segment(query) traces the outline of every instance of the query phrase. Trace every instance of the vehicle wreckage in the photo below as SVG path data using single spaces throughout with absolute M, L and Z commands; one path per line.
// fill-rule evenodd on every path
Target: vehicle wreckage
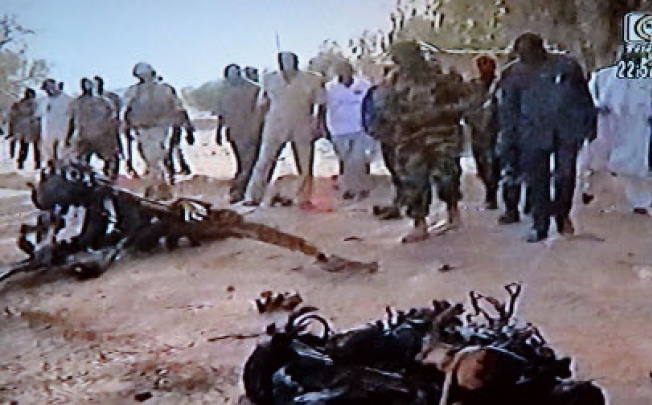
M 203 242 L 232 238 L 248 238 L 299 252 L 314 258 L 327 271 L 339 271 L 348 269 L 374 272 L 378 268 L 377 263 L 365 263 L 352 261 L 333 255 L 328 255 L 304 239 L 262 224 L 246 221 L 243 216 L 235 211 L 226 209 L 213 209 L 210 203 L 188 198 L 180 198 L 169 203 L 162 203 L 144 198 L 114 185 L 109 179 L 98 173 L 86 164 L 74 161 L 50 162 L 40 173 L 36 184 L 30 184 L 32 201 L 39 213 L 35 224 L 25 224 L 21 226 L 17 246 L 29 256 L 0 273 L 0 282 L 20 272 L 32 272 L 45 269 L 71 271 L 79 278 L 98 277 L 113 263 L 130 251 L 150 252 L 162 245 L 171 250 L 177 248 L 182 240 L 187 240 L 191 246 L 197 246 Z M 76 229 L 70 231 L 75 218 L 79 218 Z M 66 234 L 73 234 L 67 238 L 61 236 Z
M 513 319 L 516 301 L 521 289 L 520 284 L 511 284 L 505 287 L 510 297 L 507 303 L 472 291 L 470 298 L 472 311 L 467 311 L 462 305 L 440 300 L 433 301 L 431 306 L 402 312 L 387 308 L 386 318 L 349 331 L 334 332 L 329 322 L 315 312 L 315 308 L 300 309 L 290 314 L 285 326 L 268 325 L 266 340 L 258 345 L 245 363 L 243 379 L 247 400 L 257 405 L 341 404 L 433 404 L 438 405 L 461 404 L 604 405 L 606 400 L 602 389 L 590 381 L 573 381 L 570 357 L 559 358 L 535 326 Z

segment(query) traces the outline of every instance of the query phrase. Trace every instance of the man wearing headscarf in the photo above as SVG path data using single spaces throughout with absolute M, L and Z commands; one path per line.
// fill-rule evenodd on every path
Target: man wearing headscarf
M 266 111 L 261 148 L 248 189 L 249 197 L 245 205 L 256 206 L 262 202 L 266 187 L 276 163 L 277 158 L 284 146 L 288 141 L 292 145 L 299 174 L 299 187 L 296 197 L 301 208 L 310 209 L 313 205 L 310 199 L 312 194 L 314 145 L 315 140 L 325 135 L 325 130 L 323 125 L 325 110 L 324 80 L 322 76 L 314 73 L 299 70 L 297 54 L 282 51 L 278 56 L 280 71 L 263 76 L 258 108 L 262 111 Z M 312 112 L 317 106 L 317 113 Z
M 590 87 L 595 104 L 599 112 L 596 140 L 588 145 L 588 169 L 598 171 L 608 171 L 616 174 L 625 187 L 625 194 L 630 207 L 635 213 L 648 214 L 652 206 L 652 180 L 650 176 L 650 137 L 652 113 L 652 82 L 649 78 L 629 79 L 619 78 L 617 74 L 620 66 L 614 65 L 597 71 L 591 76 Z M 641 55 L 624 54 L 621 60 L 639 64 Z
M 501 136 L 501 158 L 504 162 L 508 178 L 515 179 L 524 177 L 532 198 L 533 229 L 526 237 L 527 242 L 537 242 L 548 238 L 550 217 L 554 215 L 558 233 L 572 236 L 574 229 L 570 216 L 576 180 L 576 168 L 578 151 L 585 140 L 594 138 L 596 130 L 596 114 L 585 76 L 579 64 L 571 57 L 551 54 L 546 51 L 541 37 L 532 33 L 526 33 L 515 39 L 514 50 L 519 58 L 504 69 L 499 84 L 498 107 Z M 554 176 L 554 203 L 551 197 L 550 187 L 551 173 L 550 160 L 552 155 L 555 159 Z

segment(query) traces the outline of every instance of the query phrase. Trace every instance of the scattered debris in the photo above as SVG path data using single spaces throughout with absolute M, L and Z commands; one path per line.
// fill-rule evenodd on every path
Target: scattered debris
M 243 216 L 235 211 L 226 209 L 213 209 L 211 204 L 195 199 L 181 198 L 169 203 L 163 203 L 144 198 L 116 187 L 89 166 L 78 162 L 50 162 L 48 167 L 42 170 L 37 185 L 30 184 L 33 203 L 40 211 L 36 225 L 22 225 L 17 246 L 29 256 L 0 274 L 0 282 L 20 272 L 32 272 L 46 269 L 66 270 L 83 279 L 100 276 L 114 262 L 131 250 L 147 252 L 154 250 L 162 244 L 169 250 L 176 249 L 182 240 L 187 240 L 191 246 L 198 246 L 203 242 L 234 238 L 251 239 L 299 252 L 314 258 L 329 270 L 333 267 L 346 269 L 347 263 L 354 270 L 362 264 L 333 256 L 329 256 L 304 239 L 278 230 L 270 226 L 246 221 Z M 60 236 L 67 233 L 66 215 L 73 210 L 83 210 L 83 224 L 72 238 L 63 240 Z
M 376 273 L 379 269 L 379 265 L 378 262 L 360 262 L 344 259 L 338 256 L 333 255 L 329 257 L 322 265 L 323 269 L 329 272 L 343 272 L 345 271 L 356 272 Z
M 214 342 L 216 341 L 232 339 L 237 340 L 242 340 L 249 339 L 258 338 L 265 335 L 264 333 L 252 333 L 250 334 L 229 334 L 214 336 L 216 337 L 207 338 L 207 342 Z
M 388 307 L 386 318 L 348 331 L 335 332 L 328 321 L 314 311 L 300 311 L 290 314 L 284 327 L 269 325 L 266 332 L 268 339 L 257 346 L 244 365 L 243 381 L 247 397 L 254 404 L 344 403 L 367 404 L 459 404 L 484 403 L 554 405 L 577 403 L 601 405 L 606 402 L 602 389 L 591 382 L 572 380 L 571 358 L 557 356 L 534 325 L 517 321 L 513 317 L 521 290 L 519 283 L 505 286 L 509 298 L 506 302 L 472 291 L 470 297 L 472 311 L 467 311 L 463 305 L 435 299 L 429 307 L 398 311 Z M 315 324 L 322 330 L 314 333 Z
M 255 300 L 255 304 L 257 309 L 260 314 L 273 312 L 281 310 L 290 312 L 295 310 L 303 301 L 302 297 L 300 296 L 298 292 L 292 293 L 287 292 L 274 294 L 272 291 L 265 291 L 260 294 L 260 298 Z
M 134 399 L 138 402 L 144 402 L 152 398 L 153 396 L 151 392 L 142 392 L 134 395 Z
M 447 272 L 452 270 L 456 268 L 454 267 L 449 264 L 443 264 L 439 266 L 437 270 L 440 272 Z

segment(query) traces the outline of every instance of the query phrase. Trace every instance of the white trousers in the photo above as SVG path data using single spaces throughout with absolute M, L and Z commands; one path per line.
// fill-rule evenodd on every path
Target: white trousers
M 169 127 L 155 127 L 145 129 L 139 128 L 137 137 L 142 147 L 142 154 L 148 168 L 147 174 L 144 180 L 156 183 L 165 182 L 166 171 L 164 163 L 166 156 L 166 150 L 169 133 Z
M 652 178 L 648 177 L 641 177 L 623 174 L 620 174 L 618 177 L 624 185 L 625 191 L 625 195 L 629 204 L 630 204 L 632 208 L 648 208 L 652 207 Z
M 298 171 L 300 185 L 297 194 L 298 203 L 308 202 L 311 198 L 313 182 L 314 139 L 309 120 L 296 121 L 291 123 L 280 120 L 267 119 L 265 123 L 262 136 L 262 145 L 252 175 L 247 192 L 249 200 L 259 203 L 263 200 L 267 186 L 277 162 L 280 153 L 287 142 L 291 142 Z

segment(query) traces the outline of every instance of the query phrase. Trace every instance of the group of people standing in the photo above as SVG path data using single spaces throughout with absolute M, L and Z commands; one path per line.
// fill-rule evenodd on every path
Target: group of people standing
M 137 150 L 148 167 L 142 175 L 145 181 L 148 195 L 170 195 L 165 190 L 165 184 L 170 182 L 175 173 L 174 162 L 176 156 L 183 171 L 190 172 L 179 148 L 182 132 L 186 132 L 188 143 L 194 142 L 194 130 L 189 117 L 174 89 L 162 81 L 152 66 L 146 63 L 137 63 L 132 72 L 139 82 L 129 87 L 123 97 L 105 90 L 103 78 L 96 76 L 92 79 L 84 78 L 80 80 L 81 96 L 73 98 L 63 92 L 63 84 L 51 79 L 44 80 L 41 88 L 47 95 L 37 99 L 35 89 L 27 88 L 22 99 L 15 103 L 10 109 L 7 139 L 10 144 L 10 156 L 16 159 L 18 168 L 23 169 L 31 146 L 33 150 L 34 168 L 40 168 L 44 162 L 60 159 L 73 159 L 90 162 L 94 156 L 103 163 L 105 175 L 114 179 L 120 171 L 120 161 L 124 160 L 126 172 L 137 176 L 133 162 Z
M 529 32 L 516 38 L 513 49 L 514 60 L 499 69 L 496 60 L 486 55 L 477 59 L 478 77 L 466 81 L 455 71 L 444 72 L 439 61 L 426 58 L 417 42 L 398 42 L 391 47 L 392 66 L 376 84 L 356 72 L 351 62 L 338 62 L 329 81 L 321 74 L 300 70 L 298 56 L 289 52 L 278 53 L 279 70 L 259 77 L 257 69 L 230 64 L 224 70 L 224 84 L 213 112 L 218 118 L 216 143 L 231 142 L 238 167 L 229 192 L 230 202 L 258 207 L 263 201 L 278 158 L 286 143 L 291 145 L 299 175 L 298 190 L 284 202 L 312 209 L 314 142 L 323 137 L 331 142 L 342 166 L 338 184 L 343 199 L 365 199 L 371 190 L 370 163 L 377 149 L 381 151 L 396 193 L 390 205 L 374 207 L 374 214 L 380 219 L 412 218 L 414 226 L 402 241 L 417 242 L 429 238 L 432 229 L 427 222 L 434 187 L 447 208 L 447 218 L 435 227 L 440 233 L 460 226 L 461 166 L 465 129 L 470 132 L 479 177 L 485 185 L 487 209 L 498 209 L 500 184 L 505 210 L 498 220 L 503 225 L 521 221 L 521 190 L 526 189 L 524 213 L 531 213 L 533 225 L 525 240 L 536 243 L 548 237 L 552 217 L 560 234 L 571 235 L 575 231 L 570 216 L 576 184 L 578 156 L 584 145 L 589 169 L 621 173 L 626 182 L 627 196 L 639 213 L 652 206 L 652 187 L 649 180 L 650 130 L 652 86 L 651 82 L 616 79 L 615 67 L 596 71 L 590 83 L 577 61 L 570 56 L 548 53 L 540 36 Z M 132 172 L 133 144 L 149 166 L 144 174 L 152 197 L 165 198 L 174 173 L 174 161 L 178 159 L 182 172 L 190 172 L 179 147 L 184 130 L 189 144 L 194 142 L 194 128 L 174 89 L 162 81 L 150 64 L 138 63 L 132 71 L 139 82 L 128 89 L 123 99 L 105 90 L 101 77 L 81 80 L 82 95 L 74 100 L 63 93 L 62 84 L 47 79 L 41 88 L 48 94 L 40 104 L 32 88 L 11 108 L 9 132 L 12 154 L 18 145 L 18 166 L 22 169 L 30 144 L 35 148 L 35 166 L 40 166 L 42 152 L 46 160 L 62 158 L 72 149 L 77 157 L 88 161 L 93 154 L 104 161 L 107 175 L 117 176 L 119 156 L 126 157 L 126 170 Z

